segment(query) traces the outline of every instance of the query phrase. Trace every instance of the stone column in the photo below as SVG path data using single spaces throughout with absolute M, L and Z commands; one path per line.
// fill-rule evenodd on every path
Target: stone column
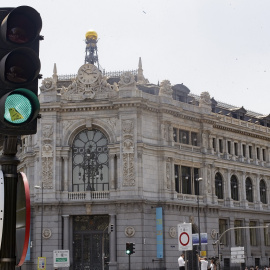
M 246 239 L 245 247 L 245 251 L 247 259 L 247 264 L 251 264 L 251 254 L 250 237 L 250 230 L 248 229 L 244 229 L 245 236 L 244 239 Z M 249 219 L 244 219 L 244 227 L 249 227 Z
M 229 233 L 230 237 L 230 246 L 233 247 L 235 246 L 235 231 L 233 230 Z M 229 220 L 229 228 L 233 228 L 235 227 L 234 225 L 234 221 L 235 221 L 234 217 L 230 217 Z
M 257 233 L 260 235 L 257 235 L 257 239 L 259 239 L 259 241 L 261 256 L 262 258 L 265 257 L 266 253 L 265 255 L 265 245 L 264 230 L 266 229 L 262 228 L 259 228 L 257 231 Z M 259 226 L 263 226 L 265 225 L 263 220 L 261 218 L 259 221 Z
M 110 217 L 110 222 L 109 226 L 113 226 L 113 230 L 108 230 L 110 231 L 109 242 L 110 240 L 109 246 L 110 244 L 110 255 L 109 270 L 115 270 L 117 269 L 116 252 L 116 219 L 116 215 L 115 214 L 111 214 Z
M 245 178 L 245 174 L 246 173 L 242 172 L 241 179 L 239 179 L 239 183 L 241 180 L 241 188 L 237 189 L 239 190 L 240 193 L 241 191 L 240 199 L 241 197 L 241 205 L 245 207 L 246 208 L 248 207 L 248 203 L 246 197 L 246 189 L 245 180 L 246 176 Z
M 64 188 L 63 186 L 64 190 L 64 191 L 68 191 L 68 163 L 69 159 L 68 156 L 63 156 L 64 164 Z
M 256 205 L 256 208 L 260 208 L 258 209 L 262 208 L 262 205 L 260 199 L 260 175 L 257 174 L 256 176 L 254 188 L 254 194 L 255 196 L 254 201 Z
M 114 157 L 115 155 L 114 154 L 110 154 L 109 157 L 109 169 L 110 181 L 109 179 L 110 185 L 110 190 L 116 189 L 115 188 L 115 178 L 114 180 L 115 175 L 115 171 L 114 168 L 115 170 Z
M 227 193 L 224 193 L 228 195 L 227 196 L 226 201 L 228 202 L 227 205 L 228 206 L 233 206 L 231 205 L 233 202 L 231 196 L 231 183 L 230 179 L 231 180 L 230 178 L 231 170 L 228 169 L 227 172 L 227 177 L 226 177 L 227 179 L 225 184 L 226 184 L 227 189 Z
M 63 246 L 64 250 L 69 250 L 69 217 L 71 216 L 67 215 L 62 215 L 63 219 Z

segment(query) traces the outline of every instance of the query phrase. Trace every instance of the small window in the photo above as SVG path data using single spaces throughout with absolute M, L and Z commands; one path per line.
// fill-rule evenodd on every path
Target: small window
M 238 156 L 238 143 L 235 142 L 234 145 L 234 152 L 235 156 Z
M 235 232 L 235 245 L 237 246 L 241 246 L 243 245 L 242 236 L 242 230 L 240 229 L 236 229 L 234 230 Z M 234 228 L 241 227 L 242 227 L 242 221 L 240 220 L 235 220 L 234 224 Z
M 228 141 L 227 144 L 228 149 L 228 153 L 231 154 L 231 141 Z
M 197 136 L 198 138 L 197 133 L 193 132 L 191 132 L 191 133 L 191 143 L 193 146 L 197 146 L 198 145 Z
M 262 180 L 264 179 L 260 180 L 260 200 L 263 204 L 267 204 L 267 198 L 266 193 L 267 195 L 266 189 L 266 185 L 264 180 Z
M 238 194 L 238 183 L 237 179 L 235 175 L 234 174 L 231 178 L 231 198 L 236 201 L 240 200 L 239 199 Z
M 173 128 L 173 136 L 174 142 L 177 142 L 177 129 L 175 128 Z
M 189 144 L 189 132 L 184 130 L 179 130 L 179 142 L 183 144 Z
M 260 148 L 258 146 L 256 149 L 257 155 L 257 159 L 260 159 Z
M 219 152 L 222 153 L 223 153 L 223 140 L 221 139 L 219 139 Z
M 266 228 L 264 228 L 264 232 L 265 246 L 270 246 L 270 234 L 268 233 L 268 229 Z M 265 224 L 264 222 L 264 226 L 265 226 L 270 223 L 270 222 L 266 222 Z
M 216 152 L 216 139 L 214 137 L 212 140 L 212 146 L 215 152 Z
M 251 160 L 253 155 L 252 154 L 252 146 L 249 146 L 249 157 Z
M 250 178 L 248 178 L 250 177 L 246 178 L 246 197 L 247 201 L 252 202 L 253 202 L 253 193 L 252 182 Z
M 227 230 L 227 220 L 225 219 L 219 219 L 219 235 L 220 235 Z M 228 234 L 225 233 L 220 240 L 220 242 L 224 244 L 226 247 L 227 245 L 227 238 L 226 238 Z
M 244 144 L 242 145 L 243 157 L 246 157 L 246 145 Z
M 218 171 L 215 176 L 215 194 L 218 198 L 219 199 L 223 199 L 223 186 L 222 177 L 220 173 Z
M 262 149 L 262 157 L 263 161 L 266 161 L 266 157 L 265 152 L 267 151 L 264 149 Z

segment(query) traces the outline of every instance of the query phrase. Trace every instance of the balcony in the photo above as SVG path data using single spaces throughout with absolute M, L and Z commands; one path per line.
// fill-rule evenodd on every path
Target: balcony
M 69 192 L 67 193 L 69 202 L 70 201 L 82 201 L 105 200 L 109 199 L 110 195 L 110 192 L 108 191 L 85 191 L 83 192 Z

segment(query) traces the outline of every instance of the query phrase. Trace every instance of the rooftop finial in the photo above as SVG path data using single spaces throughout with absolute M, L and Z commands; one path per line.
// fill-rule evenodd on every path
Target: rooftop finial
M 86 39 L 85 38 L 86 48 L 85 53 L 86 51 L 85 60 L 85 64 L 88 63 L 93 64 L 97 63 L 97 67 L 99 68 L 98 56 L 97 51 L 97 45 L 98 37 L 97 33 L 93 30 L 89 30 L 85 35 Z

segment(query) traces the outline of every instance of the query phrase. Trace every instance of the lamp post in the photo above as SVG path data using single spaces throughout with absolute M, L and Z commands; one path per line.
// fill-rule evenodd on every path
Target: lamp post
M 35 188 L 37 189 L 41 189 L 42 195 L 42 201 L 41 206 L 42 204 L 41 213 L 41 257 L 44 257 L 42 256 L 43 254 L 43 234 L 42 236 L 43 232 L 43 212 L 44 208 L 43 199 L 43 182 L 41 182 L 41 186 L 36 185 Z
M 202 178 L 196 178 L 198 190 L 197 198 L 198 210 L 198 230 L 199 240 L 199 244 L 198 249 L 199 255 L 200 257 L 201 246 L 201 242 L 200 227 L 200 217 L 199 202 L 199 193 L 200 195 L 199 188 L 199 182 L 203 180 Z M 201 264 L 199 260 L 199 269 L 201 269 Z
M 221 260 L 221 256 L 220 249 L 223 249 L 224 248 L 224 244 L 220 242 L 219 237 L 219 233 L 216 233 L 217 239 L 213 244 L 213 248 L 216 249 L 217 246 L 218 255 L 217 266 L 217 270 L 220 270 L 221 268 L 220 264 Z

